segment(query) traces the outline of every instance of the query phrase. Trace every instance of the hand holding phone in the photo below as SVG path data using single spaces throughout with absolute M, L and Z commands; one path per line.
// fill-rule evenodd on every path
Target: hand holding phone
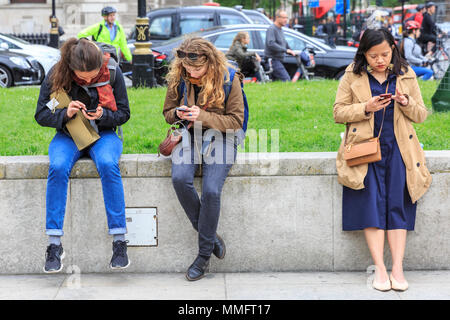
M 191 112 L 185 108 L 187 108 L 188 107 L 177 107 L 176 110 L 183 112 Z
M 95 109 L 87 109 L 82 110 L 84 111 L 83 113 L 86 119 L 91 120 L 95 120 L 100 118 L 103 114 L 103 109 L 100 105 Z
M 386 93 L 388 94 L 382 94 L 379 96 L 379 100 L 389 99 L 393 96 L 392 95 L 391 93 Z
M 176 113 L 178 117 L 184 120 L 186 120 L 187 115 L 192 111 L 188 110 L 188 107 L 183 105 L 184 106 L 178 107 L 176 109 Z

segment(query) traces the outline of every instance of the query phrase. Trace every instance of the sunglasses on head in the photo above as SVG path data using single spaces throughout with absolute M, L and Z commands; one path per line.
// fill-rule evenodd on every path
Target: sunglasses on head
M 191 60 L 195 61 L 196 60 L 201 56 L 204 54 L 200 54 L 189 52 L 187 53 L 183 51 L 179 50 L 176 51 L 178 58 L 180 58 L 181 59 L 187 57 Z

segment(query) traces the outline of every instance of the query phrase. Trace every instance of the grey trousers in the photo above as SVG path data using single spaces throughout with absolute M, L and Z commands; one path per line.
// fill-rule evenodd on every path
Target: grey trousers
M 272 65 L 273 71 L 272 75 L 274 79 L 275 80 L 288 81 L 292 80 L 291 79 L 286 69 L 282 63 L 281 61 L 273 59 L 272 61 Z
M 226 138 L 224 133 L 220 139 L 220 133 L 218 137 L 202 151 L 202 142 L 196 148 L 193 134 L 189 137 L 190 143 L 184 141 L 175 148 L 172 157 L 172 182 L 176 193 L 180 203 L 187 215 L 194 228 L 198 233 L 199 254 L 205 256 L 210 256 L 213 250 L 219 218 L 222 189 L 226 178 L 236 158 L 237 148 L 236 138 Z M 194 175 L 201 163 L 202 167 L 202 190 L 200 198 L 194 186 Z

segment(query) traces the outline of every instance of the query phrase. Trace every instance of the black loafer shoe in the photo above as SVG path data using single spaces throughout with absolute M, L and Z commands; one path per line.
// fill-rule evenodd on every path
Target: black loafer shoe
M 219 259 L 224 259 L 226 252 L 226 247 L 223 239 L 217 234 L 216 233 L 216 238 L 214 243 L 213 254 Z
M 203 278 L 206 270 L 209 265 L 209 258 L 207 259 L 204 258 L 199 255 L 194 261 L 192 265 L 189 268 L 186 274 L 186 276 L 187 280 L 191 281 L 195 281 L 200 279 Z

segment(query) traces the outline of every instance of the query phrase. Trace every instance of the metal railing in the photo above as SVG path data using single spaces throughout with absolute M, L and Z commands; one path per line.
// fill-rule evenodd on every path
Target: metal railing
M 11 33 L 13 34 L 8 34 L 10 35 L 24 40 L 32 44 L 35 44 L 48 45 L 49 41 L 50 35 L 49 33 Z

